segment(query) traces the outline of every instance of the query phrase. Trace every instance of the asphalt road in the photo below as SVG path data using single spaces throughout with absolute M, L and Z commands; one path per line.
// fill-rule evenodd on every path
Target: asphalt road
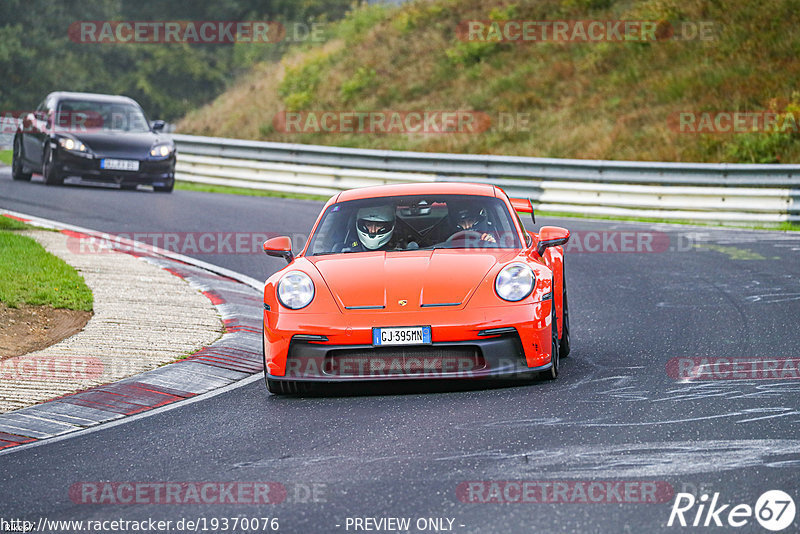
M 577 233 L 567 257 L 573 347 L 557 381 L 521 386 L 394 388 L 368 394 L 293 398 L 271 397 L 260 381 L 209 399 L 110 428 L 0 456 L 0 518 L 95 520 L 204 519 L 210 532 L 213 518 L 278 517 L 281 532 L 356 532 L 354 518 L 411 518 L 411 532 L 418 532 L 418 518 L 449 518 L 454 532 L 767 532 L 753 517 L 741 528 L 691 527 L 667 526 L 674 500 L 671 492 L 718 494 L 718 504 L 754 504 L 765 490 L 783 490 L 800 505 L 800 381 L 788 379 L 731 379 L 720 371 L 713 380 L 684 382 L 669 375 L 668 361 L 688 357 L 769 359 L 797 357 L 800 350 L 800 235 L 550 218 L 539 223 L 564 225 Z M 113 233 L 204 233 L 227 232 L 307 233 L 321 206 L 318 202 L 209 194 L 177 191 L 170 195 L 83 187 L 46 187 L 41 182 L 13 183 L 6 168 L 0 170 L 0 207 Z M 287 498 L 278 504 L 86 504 L 74 493 L 101 481 L 137 483 L 271 481 L 284 485 Z M 262 280 L 284 262 L 259 254 L 185 253 Z M 477 499 L 515 497 L 514 485 L 466 484 L 484 481 L 567 483 L 548 503 L 480 503 Z M 592 492 L 601 502 L 585 502 L 579 493 L 593 481 L 624 483 L 626 488 L 659 488 L 655 503 L 620 503 L 614 491 Z M 645 243 L 633 252 L 618 252 L 623 233 L 641 232 Z M 699 504 L 684 513 L 690 526 Z M 784 532 L 798 532 L 798 518 Z M 719 516 L 724 524 L 732 505 Z

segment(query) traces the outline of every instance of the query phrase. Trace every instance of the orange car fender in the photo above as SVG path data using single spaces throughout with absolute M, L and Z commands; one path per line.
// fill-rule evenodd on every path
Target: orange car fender
M 536 317 L 530 322 L 517 326 L 518 331 L 525 355 L 527 365 L 530 367 L 538 367 L 546 364 L 550 362 L 551 354 L 551 336 L 549 327 L 551 320 L 552 299 L 540 302 L 540 313 L 541 317 Z
M 312 263 L 301 257 L 274 274 L 267 279 L 264 289 L 263 331 L 264 343 L 264 363 L 267 370 L 272 376 L 284 376 L 286 365 L 286 360 L 290 338 L 276 333 L 279 329 L 278 321 L 283 317 L 312 313 L 317 314 L 324 313 L 332 315 L 341 315 L 341 311 L 336 303 L 330 290 L 320 274 Z M 277 285 L 282 277 L 290 271 L 302 271 L 310 277 L 314 284 L 315 294 L 312 303 L 305 308 L 298 310 L 292 310 L 285 307 L 280 303 L 277 297 Z

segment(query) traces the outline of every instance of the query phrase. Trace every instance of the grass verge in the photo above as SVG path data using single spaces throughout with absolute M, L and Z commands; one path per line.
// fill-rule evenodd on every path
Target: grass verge
M 177 181 L 175 185 L 175 190 L 181 190 L 239 195 L 246 196 L 261 196 L 281 198 L 288 198 L 305 200 L 326 201 L 331 197 L 325 195 L 320 195 L 300 194 L 285 192 L 243 188 L 227 186 L 204 184 L 189 182 Z
M 0 151 L 0 163 L 6 164 L 7 165 L 11 165 L 12 161 L 12 150 L 4 150 Z
M 59 258 L 49 253 L 32 238 L 16 233 L 20 230 L 33 228 L 28 225 L 7 217 L 0 216 L 0 255 L 3 259 L 0 263 L 0 301 L 13 308 L 26 304 L 86 311 L 93 311 L 93 295 L 80 274 L 75 269 Z
M 34 229 L 34 227 L 12 218 L 4 216 L 0 216 L 0 230 L 15 230 L 30 229 Z

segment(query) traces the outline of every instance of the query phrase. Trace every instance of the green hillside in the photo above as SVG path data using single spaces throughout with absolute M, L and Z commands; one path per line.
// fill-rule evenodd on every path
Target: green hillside
M 240 82 L 209 105 L 186 116 L 178 130 L 193 134 L 356 147 L 580 158 L 718 162 L 800 162 L 800 133 L 778 117 L 779 132 L 680 133 L 674 119 L 680 113 L 751 111 L 800 112 L 800 38 L 797 0 L 759 0 L 744 2 L 717 0 L 549 0 L 523 1 L 488 7 L 483 0 L 415 1 L 398 8 L 368 7 L 354 11 L 332 31 L 326 44 L 289 53 L 280 63 L 260 63 Z M 508 42 L 468 40 L 458 27 L 471 20 L 492 21 L 523 20 L 619 20 L 660 21 L 655 40 L 620 42 Z M 492 120 L 488 128 L 478 133 L 381 133 L 308 131 L 305 120 L 328 111 L 473 111 Z M 277 117 L 286 111 L 303 111 L 303 132 L 286 133 Z M 690 37 L 701 23 L 706 24 L 704 39 Z

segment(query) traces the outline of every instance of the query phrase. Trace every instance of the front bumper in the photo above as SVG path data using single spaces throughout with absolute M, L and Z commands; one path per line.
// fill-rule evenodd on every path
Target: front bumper
M 136 184 L 160 186 L 168 186 L 174 182 L 175 162 L 175 155 L 161 160 L 154 160 L 122 157 L 118 159 L 139 159 L 139 171 L 107 170 L 99 168 L 102 157 L 78 155 L 66 150 L 59 149 L 55 162 L 57 168 L 63 176 L 78 176 L 89 181 L 122 184 Z
M 325 345 L 294 340 L 290 346 L 285 374 L 281 378 L 266 374 L 272 379 L 322 382 L 427 379 L 470 379 L 518 376 L 536 373 L 550 368 L 551 363 L 531 368 L 526 365 L 519 335 L 515 333 L 486 339 L 457 342 L 437 343 L 425 346 L 387 347 L 373 347 L 369 345 Z
M 372 345 L 372 327 L 431 324 L 431 316 L 421 313 L 352 314 L 339 326 L 331 325 L 331 318 L 317 317 L 301 314 L 283 314 L 265 311 L 264 348 L 265 372 L 267 377 L 274 380 L 329 382 L 390 380 L 509 377 L 537 373 L 551 368 L 551 332 L 550 315 L 552 299 L 528 305 L 453 311 L 446 315 L 437 314 L 438 323 L 432 324 L 432 343 L 428 345 L 413 345 L 378 347 Z M 309 324 L 327 324 L 316 328 Z M 316 341 L 308 336 L 322 336 Z

